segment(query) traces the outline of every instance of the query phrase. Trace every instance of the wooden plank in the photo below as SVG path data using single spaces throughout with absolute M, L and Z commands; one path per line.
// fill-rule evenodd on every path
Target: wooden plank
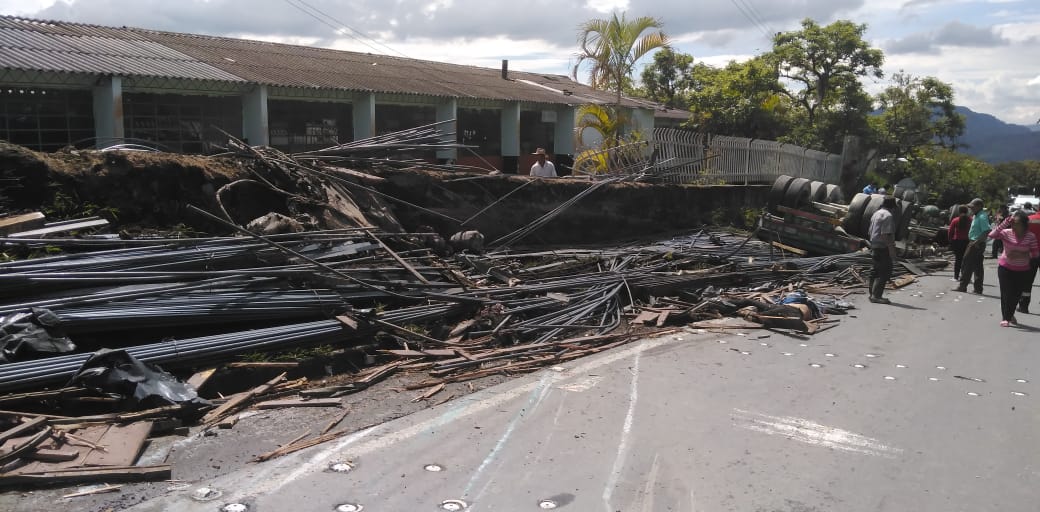
M 26 402 L 34 402 L 42 400 L 55 399 L 60 399 L 69 396 L 81 396 L 92 392 L 85 388 L 61 388 L 63 389 L 10 394 L 0 397 L 0 407 L 5 407 L 11 404 Z
M 45 217 L 43 213 L 39 212 L 33 212 L 31 213 L 4 217 L 0 219 L 0 236 L 5 236 L 10 233 L 31 230 L 44 227 L 45 222 Z
M 44 418 L 38 417 L 32 419 L 17 426 L 0 433 L 0 445 L 10 439 L 16 438 L 42 427 L 46 425 L 48 419 Z
M 9 234 L 8 237 L 13 238 L 35 238 L 57 233 L 108 226 L 109 222 L 104 219 L 98 219 L 94 220 L 86 220 L 69 223 L 63 223 L 59 225 L 40 228 L 28 231 L 23 231 Z
M 808 251 L 787 245 L 776 241 L 772 241 L 771 245 L 782 250 L 796 254 L 800 256 L 806 256 L 808 253 Z
M 218 368 L 216 367 L 211 367 L 199 371 L 194 374 L 185 382 L 196 390 L 200 390 L 210 378 L 214 375 Z
M 84 466 L 128 466 L 134 464 L 142 449 L 151 431 L 152 421 L 142 421 L 126 425 L 112 425 L 97 443 L 101 446 L 105 446 L 107 451 L 91 450 L 82 462 Z
M 904 287 L 916 281 L 916 277 L 912 276 L 906 276 L 893 280 L 891 283 L 892 287 L 896 289 Z
M 449 338 L 460 336 L 470 329 L 477 321 L 474 319 L 468 319 L 463 321 L 458 324 L 452 329 L 448 335 Z
M 292 407 L 341 407 L 342 403 L 340 399 L 336 398 L 316 398 L 305 400 L 300 399 L 280 400 L 273 400 L 255 404 L 254 407 L 260 409 L 268 409 Z
M 293 362 L 238 362 L 226 364 L 227 368 L 242 368 L 265 369 L 294 369 L 299 367 L 299 362 Z
M 22 457 L 27 459 L 45 462 L 61 462 L 74 460 L 80 456 L 79 451 L 68 448 L 61 450 L 41 448 Z
M 456 349 L 429 349 L 427 350 L 385 350 L 380 352 L 382 352 L 403 357 L 451 357 L 456 356 Z
M 46 427 L 44 430 L 28 438 L 24 438 L 20 439 L 7 451 L 0 453 L 0 463 L 15 459 L 26 454 L 34 449 L 50 437 L 53 431 L 52 427 Z
M 385 251 L 399 264 L 415 277 L 423 284 L 429 284 L 431 283 L 412 266 L 403 259 L 394 251 L 390 248 L 378 237 L 372 232 L 366 233 Z
M 243 406 L 249 400 L 266 392 L 276 385 L 284 381 L 286 377 L 286 373 L 284 372 L 265 383 L 245 393 L 240 393 L 217 408 L 209 412 L 202 418 L 201 423 L 211 425 L 222 419 L 226 415 Z
M 128 482 L 169 479 L 172 474 L 172 465 L 155 465 L 153 466 L 124 466 L 85 468 L 74 468 L 26 474 L 8 474 L 0 475 L 0 486 L 11 486 L 29 484 L 59 484 L 101 482 Z
M 929 274 L 918 266 L 908 261 L 900 261 L 899 263 L 905 268 L 916 276 L 921 276 Z

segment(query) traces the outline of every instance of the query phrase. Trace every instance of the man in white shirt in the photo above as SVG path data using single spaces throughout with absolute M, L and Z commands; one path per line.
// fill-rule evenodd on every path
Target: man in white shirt
M 872 216 L 869 231 L 871 252 L 874 264 L 869 283 L 870 303 L 890 304 L 889 299 L 883 297 L 884 289 L 893 271 L 893 261 L 896 257 L 895 236 L 895 225 L 892 213 L 897 206 L 895 198 L 890 196 L 884 198 L 882 205 Z
M 538 148 L 534 154 L 537 155 L 537 161 L 532 166 L 530 170 L 530 176 L 535 177 L 546 177 L 555 178 L 557 175 L 554 164 L 550 161 L 547 160 L 547 155 L 544 148 Z

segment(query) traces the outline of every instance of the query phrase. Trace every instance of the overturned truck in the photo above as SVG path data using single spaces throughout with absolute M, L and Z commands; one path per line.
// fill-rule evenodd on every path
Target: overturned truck
M 759 237 L 779 249 L 802 255 L 813 254 L 817 255 L 840 254 L 854 252 L 866 246 L 869 235 L 870 219 L 881 206 L 885 196 L 880 194 L 856 194 L 846 205 L 841 189 L 836 185 L 783 175 L 777 178 L 769 191 L 767 208 L 762 216 L 758 232 Z M 896 225 L 896 241 L 905 241 L 910 233 L 910 225 L 917 208 L 913 199 L 897 199 L 897 207 L 894 213 Z

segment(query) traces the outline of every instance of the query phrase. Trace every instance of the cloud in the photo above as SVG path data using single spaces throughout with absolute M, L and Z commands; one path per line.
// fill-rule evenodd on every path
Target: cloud
M 625 0 L 593 0 L 581 1 L 531 0 L 520 2 L 500 2 L 484 0 L 396 0 L 267 0 L 261 10 L 250 0 L 65 0 L 31 12 L 19 11 L 40 18 L 118 26 L 129 26 L 215 35 L 262 34 L 300 38 L 329 38 L 345 25 L 365 34 L 391 33 L 389 43 L 417 38 L 441 39 L 506 37 L 519 40 L 537 38 L 559 46 L 575 46 L 579 24 L 585 20 L 604 17 L 610 8 L 624 8 L 628 17 L 651 16 L 664 20 L 666 33 L 677 34 L 710 30 L 741 30 L 745 37 L 770 37 L 775 31 L 795 29 L 803 18 L 829 21 L 863 6 L 865 0 L 792 0 L 780 1 L 742 0 L 734 2 L 690 2 L 686 0 L 658 0 L 636 3 Z
M 888 41 L 885 46 L 886 53 L 895 54 L 915 53 L 920 54 L 938 54 L 942 47 L 968 47 L 981 48 L 1003 46 L 1010 44 L 1010 40 L 1004 37 L 996 27 L 978 27 L 953 20 L 934 31 L 915 33 L 902 38 Z
M 929 34 L 915 34 L 907 37 L 889 42 L 884 47 L 886 54 L 936 54 L 940 53 L 940 49 L 935 45 L 933 37 Z
M 935 33 L 934 42 L 939 45 L 954 46 L 988 47 L 1004 45 L 1009 41 L 1000 35 L 992 28 L 977 27 L 955 21 L 946 24 Z

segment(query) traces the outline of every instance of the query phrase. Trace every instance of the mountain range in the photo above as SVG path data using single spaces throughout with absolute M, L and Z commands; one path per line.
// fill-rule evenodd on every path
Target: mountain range
M 958 150 L 992 164 L 1025 160 L 1040 160 L 1040 125 L 1026 126 L 1006 123 L 989 114 L 975 112 L 965 107 L 957 106 L 956 111 L 965 116 L 965 133 L 958 139 L 958 143 L 966 145 Z

